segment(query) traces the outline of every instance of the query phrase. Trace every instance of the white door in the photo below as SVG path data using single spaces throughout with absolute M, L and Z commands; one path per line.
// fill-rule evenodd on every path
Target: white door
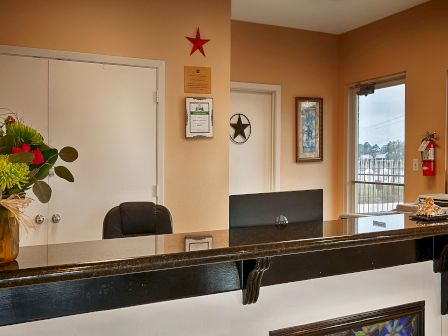
M 229 191 L 231 195 L 240 194 L 268 192 L 273 191 L 273 128 L 272 95 L 267 93 L 232 91 L 230 95 L 231 99 L 230 110 L 230 136 Z
M 156 168 L 157 108 L 155 99 L 156 85 L 156 69 L 147 68 L 55 60 L 50 60 L 49 69 L 49 125 L 50 143 L 58 149 L 68 145 L 75 147 L 79 153 L 79 159 L 73 163 L 58 162 L 57 164 L 67 165 L 75 177 L 75 183 L 69 183 L 57 177 L 51 177 L 50 182 L 53 192 L 49 214 L 50 218 L 57 213 L 61 219 L 59 223 L 49 223 L 49 243 L 58 243 L 101 239 L 103 220 L 108 210 L 124 201 L 156 201 Z
M 47 139 L 48 137 L 48 60 L 36 58 L 0 55 L 0 102 L 1 114 L 8 113 L 8 110 L 17 113 L 26 123 L 35 128 Z M 44 222 L 32 230 L 24 230 L 23 226 L 20 229 L 20 245 L 35 245 L 47 243 L 47 221 Z M 41 204 L 30 189 L 26 194 L 34 200 L 25 212 L 33 221 L 37 214 L 48 217 L 48 204 Z

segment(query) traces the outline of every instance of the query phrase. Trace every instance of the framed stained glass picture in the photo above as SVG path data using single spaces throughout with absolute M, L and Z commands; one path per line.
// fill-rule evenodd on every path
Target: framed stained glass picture
M 357 314 L 319 322 L 276 330 L 269 333 L 269 336 L 424 336 L 424 331 L 425 327 L 424 320 L 424 301 L 404 305 L 386 308 L 380 310 Z
M 296 146 L 297 150 L 296 159 L 297 162 L 310 161 L 319 161 L 323 160 L 323 98 L 296 97 Z

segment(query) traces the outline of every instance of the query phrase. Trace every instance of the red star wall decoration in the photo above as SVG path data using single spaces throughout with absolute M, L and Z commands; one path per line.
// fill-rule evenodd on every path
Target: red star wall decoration
M 192 55 L 195 51 L 199 50 L 202 54 L 202 55 L 206 56 L 204 51 L 203 47 L 206 43 L 210 41 L 209 39 L 201 39 L 199 28 L 198 26 L 197 30 L 196 35 L 194 38 L 185 36 L 193 45 L 192 48 L 190 55 Z

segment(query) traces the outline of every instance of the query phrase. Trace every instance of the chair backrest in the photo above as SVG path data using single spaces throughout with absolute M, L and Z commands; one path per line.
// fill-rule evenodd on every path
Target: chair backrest
M 125 202 L 111 209 L 105 216 L 103 224 L 103 239 L 123 238 L 128 237 L 150 235 L 169 234 L 173 232 L 172 227 L 172 218 L 170 212 L 166 207 L 149 202 Z

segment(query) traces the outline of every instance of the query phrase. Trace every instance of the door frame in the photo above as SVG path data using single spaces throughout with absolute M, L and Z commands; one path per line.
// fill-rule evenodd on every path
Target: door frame
M 280 191 L 280 171 L 281 149 L 281 85 L 265 84 L 242 82 L 230 82 L 230 92 L 255 93 L 259 93 L 270 94 L 272 104 L 271 108 L 272 132 L 273 135 L 272 140 L 272 166 L 271 187 L 271 191 Z
M 96 54 L 73 52 L 55 50 L 20 47 L 4 45 L 0 45 L 0 55 L 16 56 L 33 57 L 60 60 L 105 64 L 112 65 L 118 65 L 147 68 L 151 68 L 156 70 L 156 92 L 154 98 L 156 105 L 157 133 L 156 136 L 156 169 L 157 189 L 155 192 L 158 204 L 164 204 L 164 164 L 165 142 L 165 61 L 134 58 Z

